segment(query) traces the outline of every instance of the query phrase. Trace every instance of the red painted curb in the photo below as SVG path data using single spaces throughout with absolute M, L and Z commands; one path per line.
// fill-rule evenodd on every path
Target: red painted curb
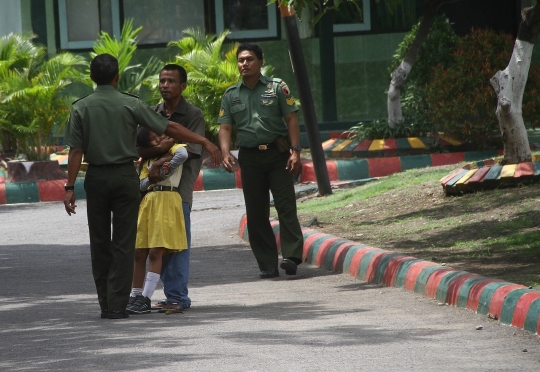
M 62 180 L 55 180 L 39 181 L 37 182 L 39 197 L 41 202 L 63 201 L 65 194 L 64 186 L 68 180 L 66 179 Z
M 351 262 L 349 268 L 349 274 L 354 277 L 356 278 L 358 274 L 358 271 L 360 263 L 363 257 L 367 252 L 375 250 L 378 250 L 378 248 L 368 247 L 363 247 L 356 252 L 351 259 Z
M 380 263 L 383 257 L 387 256 L 387 255 L 395 253 L 396 252 L 388 251 L 383 251 L 385 252 L 381 252 L 374 255 L 371 260 L 366 271 L 366 276 L 364 280 L 371 283 L 374 282 L 377 276 L 377 271 Z
M 464 274 L 466 275 L 461 275 L 453 280 L 448 287 L 446 299 L 446 303 L 453 306 L 456 306 L 458 301 L 460 289 L 467 280 L 472 278 L 481 277 L 477 274 Z
M 473 285 L 470 290 L 467 304 L 467 308 L 475 312 L 477 311 L 481 294 L 485 287 L 491 283 L 497 282 L 501 282 L 501 280 L 493 279 L 486 279 L 478 282 Z
M 515 307 L 513 316 L 511 324 L 519 328 L 524 328 L 526 318 L 527 314 L 532 302 L 540 298 L 540 292 L 531 292 L 523 295 L 518 301 Z
M 456 272 L 456 270 L 449 268 L 443 268 L 433 272 L 429 277 L 426 284 L 425 291 L 426 296 L 431 298 L 435 298 L 438 286 L 442 278 L 447 274 L 451 272 Z
M 501 287 L 496 290 L 491 298 L 490 305 L 488 310 L 488 314 L 495 319 L 499 319 L 504 301 L 509 292 L 514 291 L 512 290 L 526 288 L 525 286 L 516 284 L 510 284 Z
M 383 280 L 383 284 L 387 285 L 388 286 L 393 286 L 397 272 L 399 269 L 401 264 L 406 261 L 417 258 L 410 256 L 402 256 L 400 257 L 396 257 L 394 258 L 389 262 L 384 274 Z
M 349 248 L 357 244 L 357 243 L 350 241 L 352 242 L 347 242 L 340 245 L 336 252 L 334 256 L 332 267 L 333 270 L 338 270 L 342 271 L 343 267 L 342 268 L 343 262 L 343 261 L 347 253 Z
M 389 157 L 387 158 L 371 158 L 367 159 L 368 163 L 368 169 L 370 177 L 380 177 L 387 176 L 392 174 L 402 172 L 400 157 Z
M 237 188 L 241 189 L 242 187 L 241 175 L 241 171 L 239 167 L 238 169 L 236 169 L 234 173 L 235 175 L 236 188 Z
M 201 170 L 194 184 L 194 191 L 204 191 L 203 180 L 203 174 Z
M 1 183 L 0 184 L 0 205 L 5 204 L 7 203 L 6 199 L 5 184 Z
M 342 239 L 337 237 L 333 237 L 324 241 L 320 246 L 317 252 L 317 254 L 315 260 L 315 266 L 320 267 L 324 266 L 325 257 L 331 245 L 338 240 Z
M 465 161 L 465 157 L 464 153 L 448 153 L 444 154 L 431 154 L 432 162 L 432 166 L 437 166 L 454 164 L 459 163 Z
M 240 222 L 238 235 L 243 239 L 245 239 L 245 231 L 247 224 L 247 216 L 245 215 L 241 218 Z
M 303 251 L 303 260 L 305 261 L 307 258 L 310 249 L 315 240 L 323 236 L 327 235 L 328 234 L 320 233 L 316 233 L 311 235 L 306 239 L 304 240 Z
M 436 266 L 437 264 L 432 262 L 426 261 L 421 261 L 412 265 L 407 274 L 404 281 L 404 288 L 410 291 L 414 291 L 416 284 L 417 278 L 423 269 L 429 266 Z

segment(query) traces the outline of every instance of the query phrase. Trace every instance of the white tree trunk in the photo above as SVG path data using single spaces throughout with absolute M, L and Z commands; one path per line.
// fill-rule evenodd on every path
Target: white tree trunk
M 504 158 L 501 164 L 515 164 L 523 162 L 531 161 L 532 157 L 527 134 L 522 115 L 522 100 L 528 75 L 534 44 L 529 42 L 517 39 L 515 43 L 511 59 L 507 68 L 503 71 L 499 71 L 494 75 L 490 81 L 498 97 L 498 103 L 496 112 L 499 122 L 504 144 Z
M 399 67 L 392 72 L 390 85 L 388 91 L 387 101 L 388 119 L 388 123 L 391 128 L 394 128 L 396 124 L 399 125 L 404 121 L 402 113 L 400 98 L 401 94 L 401 90 L 412 68 L 412 65 L 404 61 L 402 61 Z

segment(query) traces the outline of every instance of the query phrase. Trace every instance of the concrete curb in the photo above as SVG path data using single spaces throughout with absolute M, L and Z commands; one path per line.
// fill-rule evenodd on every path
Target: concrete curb
M 465 161 L 479 161 L 497 156 L 498 151 L 476 151 L 470 152 L 399 156 L 375 158 L 339 160 L 327 160 L 326 164 L 330 181 L 335 182 L 368 179 L 382 177 L 411 169 L 455 164 Z M 60 180 L 50 180 L 8 183 L 0 183 L 0 204 L 7 204 L 41 202 L 62 201 L 64 196 L 64 186 L 66 179 Z M 212 169 L 202 169 L 194 185 L 194 191 L 205 191 L 227 189 L 242 188 L 240 169 L 236 169 L 234 173 L 228 173 L 223 167 Z M 317 182 L 312 161 L 303 161 L 300 182 Z M 86 198 L 84 187 L 84 179 L 80 178 L 76 183 L 76 195 L 79 200 Z
M 502 324 L 514 326 L 536 335 L 540 334 L 540 291 L 531 289 L 522 285 L 497 280 L 458 270 L 396 252 L 388 251 L 354 242 L 331 235 L 318 232 L 309 228 L 303 228 L 304 243 L 303 258 L 307 263 L 333 271 L 347 273 L 351 276 L 363 281 L 401 288 L 421 294 L 451 306 L 464 308 L 500 321 Z M 248 242 L 247 218 L 245 214 L 240 221 L 239 237 Z M 271 224 L 280 250 L 279 222 L 271 219 Z

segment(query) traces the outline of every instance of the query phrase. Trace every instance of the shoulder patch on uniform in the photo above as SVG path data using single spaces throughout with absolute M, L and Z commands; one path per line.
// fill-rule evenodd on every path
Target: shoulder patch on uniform
M 285 95 L 290 95 L 290 92 L 287 85 L 283 80 L 279 85 L 280 86 L 282 90 Z
M 130 96 L 137 98 L 139 98 L 139 96 L 129 93 L 125 92 L 121 92 L 122 94 Z
M 86 96 L 81 97 L 78 99 L 72 102 L 72 104 L 74 104 L 79 101 L 89 96 L 90 95 L 86 95 Z
M 295 101 L 293 97 L 288 97 L 290 98 L 286 98 L 286 102 L 288 106 L 289 105 L 292 106 L 295 102 Z
M 219 112 L 219 117 L 223 117 L 224 113 L 224 109 L 222 107 Z

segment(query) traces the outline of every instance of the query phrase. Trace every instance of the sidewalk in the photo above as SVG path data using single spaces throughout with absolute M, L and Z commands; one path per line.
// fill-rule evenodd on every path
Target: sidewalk
M 334 272 L 347 273 L 353 277 L 366 282 L 406 289 L 436 300 L 441 304 L 464 308 L 500 321 L 502 324 L 514 326 L 536 335 L 540 334 L 540 292 L 521 285 L 485 277 L 464 271 L 458 271 L 448 267 L 396 252 L 388 251 L 358 243 L 303 227 L 304 244 L 303 255 L 304 261 L 317 267 L 321 267 Z M 240 219 L 239 237 L 248 242 L 247 219 L 245 215 Z M 280 223 L 272 218 L 271 222 L 279 250 L 280 246 Z

